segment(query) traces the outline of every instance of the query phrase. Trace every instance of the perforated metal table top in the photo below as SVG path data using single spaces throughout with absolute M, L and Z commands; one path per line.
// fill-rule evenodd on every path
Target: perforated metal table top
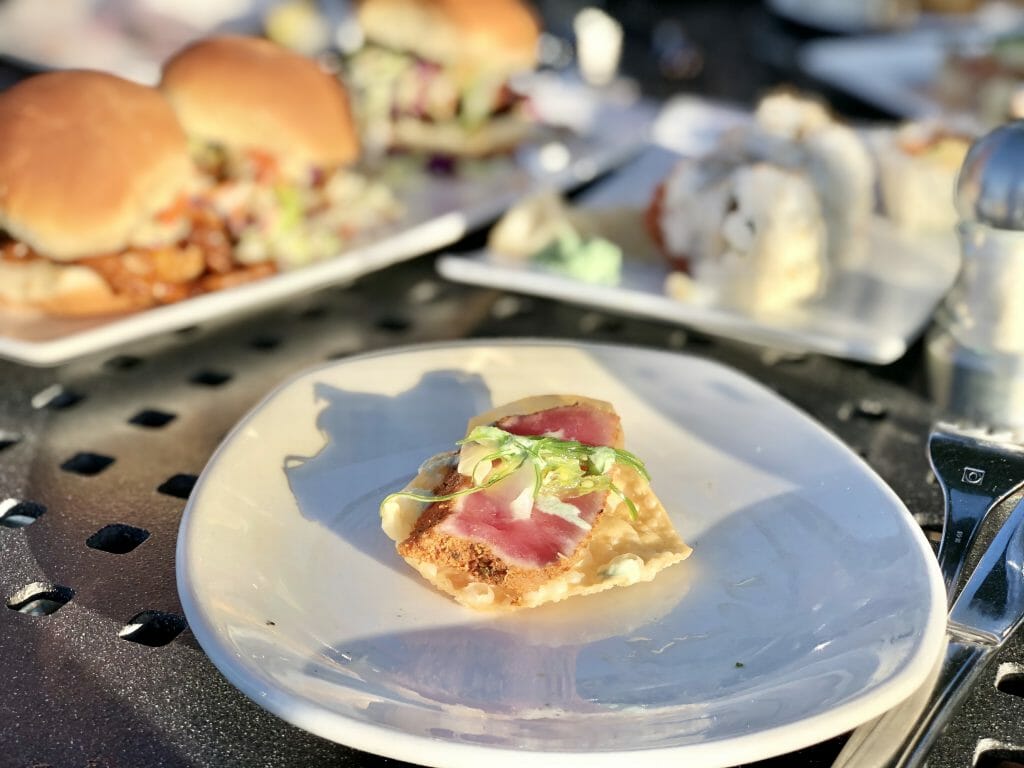
M 175 587 L 174 552 L 178 523 L 192 482 L 228 429 L 272 387 L 305 366 L 387 346 L 452 338 L 529 336 L 604 340 L 704 355 L 736 366 L 806 410 L 859 452 L 899 494 L 933 541 L 941 530 L 941 497 L 928 469 L 924 442 L 934 414 L 923 395 L 920 347 L 892 367 L 875 368 L 716 341 L 658 323 L 630 320 L 538 300 L 445 284 L 434 275 L 431 256 L 365 278 L 350 288 L 330 289 L 296 303 L 222 325 L 187 329 L 47 371 L 0 362 L 0 595 L 11 608 L 0 607 L 0 768 L 133 768 L 140 766 L 376 766 L 397 764 L 308 735 L 261 710 L 222 678 L 199 648 L 184 620 Z M 631 0 L 611 8 L 626 26 L 624 65 L 653 97 L 666 97 L 682 89 L 747 103 L 778 81 L 813 87 L 795 68 L 798 42 L 809 34 L 770 17 L 759 0 L 693 0 L 683 3 Z M 989 668 L 932 753 L 931 768 L 1024 765 L 1024 641 L 1019 636 Z M 703 67 L 687 82 L 665 78 L 663 42 L 683 29 L 704 53 Z M 823 768 L 831 764 L 845 740 L 841 738 L 760 764 L 757 768 Z M 539 0 L 547 28 L 566 36 L 582 0 Z M 831 92 L 832 104 L 850 116 L 877 116 L 866 106 Z M 14 82 L 26 72 L 0 64 L 0 88 Z
M 0 363 L 0 515 L 0 592 L 10 607 L 0 611 L 0 766 L 141 766 L 380 765 L 393 763 L 321 740 L 288 725 L 251 703 L 217 673 L 189 632 L 177 598 L 173 556 L 179 519 L 194 478 L 230 426 L 276 384 L 305 366 L 371 349 L 446 338 L 519 336 L 599 339 L 705 355 L 745 370 L 809 412 L 855 448 L 892 485 L 934 539 L 940 527 L 941 497 L 926 468 L 925 439 L 933 412 L 914 388 L 915 360 L 882 370 L 717 341 L 664 325 L 601 314 L 544 301 L 443 283 L 433 273 L 431 256 L 339 288 L 326 290 L 299 303 L 222 325 L 192 328 L 48 371 Z M 1024 699 L 996 689 L 995 674 L 1020 693 L 1019 642 L 988 675 L 935 752 L 932 766 L 967 766 L 982 739 L 1020 748 Z M 828 766 L 841 746 L 842 738 L 763 765 Z

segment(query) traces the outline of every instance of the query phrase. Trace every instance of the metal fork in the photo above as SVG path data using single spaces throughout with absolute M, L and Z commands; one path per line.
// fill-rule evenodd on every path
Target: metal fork
M 1013 444 L 977 429 L 966 429 L 940 422 L 930 433 L 928 447 L 931 467 L 941 486 L 945 503 L 944 523 L 938 558 L 945 584 L 949 605 L 953 603 L 956 587 L 968 555 L 982 522 L 990 511 L 1019 489 L 1024 482 L 1024 446 Z
M 1024 621 L 1024 499 L 1017 504 L 989 544 L 958 596 L 954 591 L 984 518 L 1024 484 L 1024 448 L 943 425 L 932 432 L 929 442 L 932 465 L 942 485 L 946 502 L 945 521 L 939 559 L 952 607 L 949 614 L 946 651 L 929 684 L 894 709 L 855 730 L 832 768 L 911 768 L 922 765 L 936 739 L 991 657 Z

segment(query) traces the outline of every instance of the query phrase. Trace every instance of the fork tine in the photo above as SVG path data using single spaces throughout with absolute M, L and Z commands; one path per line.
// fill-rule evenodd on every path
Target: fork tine
M 1003 643 L 1024 621 L 1024 580 L 1022 576 L 1024 553 L 1024 499 L 1017 504 L 986 550 L 949 614 L 950 630 L 967 638 L 975 637 L 994 644 Z
M 941 486 L 945 503 L 944 523 L 938 558 L 950 606 L 955 599 L 957 587 L 967 557 L 983 521 L 989 512 L 1024 485 L 1024 447 L 1007 441 L 1002 436 L 951 424 L 939 423 L 929 435 L 929 455 L 932 468 Z

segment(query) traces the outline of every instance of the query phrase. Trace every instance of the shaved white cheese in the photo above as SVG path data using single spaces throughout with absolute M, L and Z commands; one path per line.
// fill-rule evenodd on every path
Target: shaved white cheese
M 522 520 L 529 519 L 532 515 L 534 503 L 534 488 L 532 480 L 530 484 L 522 489 L 518 495 L 510 502 L 509 508 L 513 519 Z
M 491 471 L 492 465 L 490 461 L 482 461 L 489 455 L 494 454 L 495 446 L 477 442 L 471 442 L 462 445 L 459 458 L 458 469 L 459 474 L 471 478 L 475 484 L 482 485 Z
M 507 508 L 512 518 L 519 520 L 526 520 L 531 517 L 534 504 L 534 495 L 536 484 L 536 471 L 532 463 L 527 462 L 499 482 L 482 492 L 488 495 L 498 506 Z
M 558 517 L 584 530 L 588 530 L 592 527 L 588 522 L 581 517 L 579 509 L 573 505 L 562 501 L 555 497 L 551 496 L 539 496 L 536 500 L 535 505 L 538 510 L 547 514 Z
M 593 449 L 590 455 L 590 463 L 597 474 L 606 474 L 610 471 L 616 460 L 616 455 L 614 449 L 607 447 L 598 447 Z

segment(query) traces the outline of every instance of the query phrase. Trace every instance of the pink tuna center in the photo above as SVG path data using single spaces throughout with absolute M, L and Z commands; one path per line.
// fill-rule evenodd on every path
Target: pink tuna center
M 562 557 L 570 557 L 589 530 L 555 515 L 545 513 L 534 505 L 529 519 L 514 518 L 505 494 L 496 486 L 491 489 L 463 496 L 455 506 L 455 510 L 442 524 L 444 530 L 457 536 L 487 544 L 494 553 L 510 564 L 531 568 L 541 568 L 555 563 Z M 554 408 L 527 415 L 508 417 L 497 422 L 497 426 L 511 433 L 524 436 L 551 436 L 595 446 L 611 445 L 618 431 L 618 416 L 581 405 L 573 405 Z M 580 518 L 592 526 L 606 501 L 607 491 L 562 499 L 579 510 Z

